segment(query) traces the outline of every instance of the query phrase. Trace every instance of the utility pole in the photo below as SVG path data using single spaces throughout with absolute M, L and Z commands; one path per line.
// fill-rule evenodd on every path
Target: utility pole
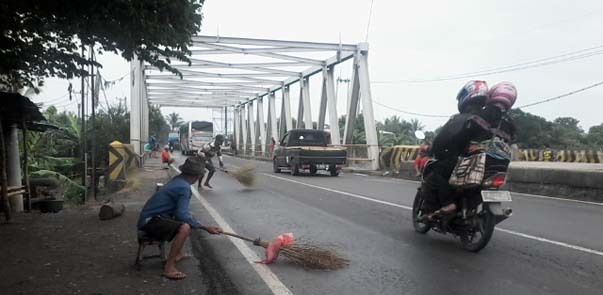
M 90 85 L 91 89 L 91 102 L 92 100 L 91 109 L 91 163 L 92 169 L 91 174 L 92 196 L 96 201 L 96 149 L 95 126 L 95 109 L 97 101 L 97 95 L 94 82 L 95 75 L 94 66 L 93 64 L 90 65 L 91 71 L 90 77 L 91 81 Z M 94 63 L 94 49 L 93 45 L 90 45 L 90 61 Z
M 81 120 L 82 118 L 81 127 L 81 147 L 83 167 L 82 174 L 82 184 L 86 189 L 87 167 L 87 163 L 86 140 L 86 123 L 85 118 L 86 114 L 85 93 L 85 78 L 86 78 L 84 73 L 85 69 L 85 65 L 83 63 L 81 66 L 82 75 L 81 76 Z M 82 44 L 81 53 L 82 58 L 86 57 L 85 56 L 85 49 L 84 44 Z M 85 190 L 84 195 L 84 203 L 86 200 L 87 190 Z

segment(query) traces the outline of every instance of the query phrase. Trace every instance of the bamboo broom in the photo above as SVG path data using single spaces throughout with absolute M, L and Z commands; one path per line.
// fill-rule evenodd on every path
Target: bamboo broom
M 280 248 L 280 252 L 293 263 L 301 266 L 306 269 L 327 270 L 337 270 L 345 267 L 351 264 L 349 260 L 341 256 L 331 247 L 326 247 L 304 242 L 295 242 L 294 244 L 287 246 L 283 246 Z M 254 239 L 228 232 L 223 232 L 223 234 L 250 242 L 257 246 L 268 248 L 269 242 L 259 239 L 261 238 Z

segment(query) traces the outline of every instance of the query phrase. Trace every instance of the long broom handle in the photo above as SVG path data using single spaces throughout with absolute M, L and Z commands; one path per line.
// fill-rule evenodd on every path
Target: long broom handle
M 268 246 L 268 242 L 264 241 L 259 238 L 255 239 L 253 239 L 243 236 L 239 235 L 235 233 L 227 232 L 222 232 L 222 234 L 237 238 L 243 240 L 250 242 L 257 246 L 260 246 L 265 248 Z

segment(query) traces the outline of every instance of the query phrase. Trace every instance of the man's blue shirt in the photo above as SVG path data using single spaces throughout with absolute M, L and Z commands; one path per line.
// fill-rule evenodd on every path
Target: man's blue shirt
M 158 215 L 163 217 L 176 219 L 177 220 L 188 224 L 194 228 L 199 228 L 202 224 L 192 216 L 189 210 L 189 205 L 192 193 L 191 189 L 191 185 L 184 176 L 180 175 L 175 177 L 149 199 L 143 208 L 138 221 L 137 226 L 140 229 L 151 218 Z

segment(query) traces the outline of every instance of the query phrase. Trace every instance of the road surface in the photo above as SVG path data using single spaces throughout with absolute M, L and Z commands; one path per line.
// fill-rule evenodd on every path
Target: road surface
M 222 172 L 217 172 L 212 181 L 214 189 L 201 191 L 202 204 L 194 204 L 195 215 L 207 222 L 217 222 L 243 235 L 271 238 L 281 233 L 289 232 L 308 240 L 333 244 L 352 261 L 348 268 L 334 272 L 308 271 L 288 263 L 283 259 L 268 267 L 253 263 L 254 255 L 262 256 L 262 250 L 242 243 L 237 245 L 222 236 L 197 236 L 193 243 L 198 255 L 213 255 L 224 268 L 221 272 L 231 280 L 240 294 L 517 294 L 603 294 L 603 206 L 593 203 L 569 201 L 513 194 L 513 216 L 499 225 L 489 245 L 478 254 L 465 252 L 457 239 L 431 232 L 424 236 L 413 231 L 410 210 L 417 185 L 417 182 L 345 173 L 336 178 L 325 175 L 292 177 L 287 173 L 273 174 L 270 163 L 226 157 L 227 168 L 232 169 L 251 162 L 257 166 L 257 183 L 254 189 L 245 189 L 232 178 Z M 177 156 L 177 161 L 181 163 L 185 158 Z

